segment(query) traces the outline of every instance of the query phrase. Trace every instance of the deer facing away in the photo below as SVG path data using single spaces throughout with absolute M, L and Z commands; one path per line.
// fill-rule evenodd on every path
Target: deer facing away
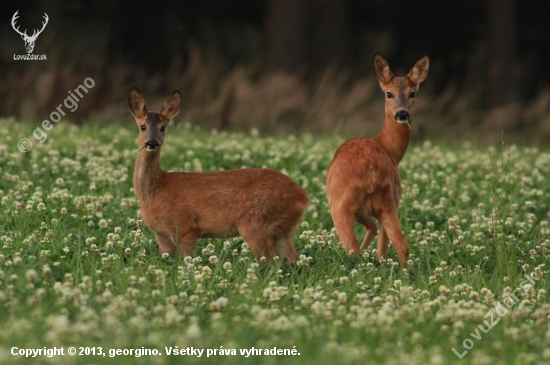
M 297 259 L 298 255 L 292 243 L 291 237 L 308 204 L 307 193 L 288 177 L 274 170 L 263 168 L 252 168 L 205 173 L 165 172 L 160 169 L 160 151 L 164 141 L 165 129 L 171 119 L 179 113 L 182 95 L 176 90 L 164 103 L 159 113 L 147 111 L 144 98 L 136 87 L 130 91 L 128 103 L 139 129 L 138 145 L 140 149 L 136 160 L 133 183 L 135 191 L 139 199 L 141 216 L 146 225 L 153 231 L 161 253 L 167 252 L 174 256 L 177 245 L 182 255 L 191 255 L 194 251 L 199 238 L 227 238 L 241 235 L 247 243 L 258 261 L 263 256 L 269 261 L 278 256 L 289 264 Z
M 386 97 L 385 102 L 385 119 L 381 132 L 374 138 L 356 138 L 348 140 L 339 147 L 327 171 L 326 182 L 329 207 L 337 233 L 347 252 L 352 253 L 367 248 L 377 233 L 377 226 L 373 218 L 377 219 L 381 226 L 378 238 L 377 255 L 378 259 L 385 256 L 387 252 L 389 240 L 394 244 L 401 264 L 406 268 L 409 255 L 409 250 L 398 221 L 397 210 L 401 195 L 401 182 L 397 166 L 404 156 L 410 140 L 410 125 L 414 111 L 415 93 L 427 76 L 429 67 L 429 58 L 425 56 L 419 60 L 405 77 L 394 77 L 387 62 L 379 53 L 374 56 L 374 72 Z M 366 235 L 360 247 L 354 233 L 354 220 L 366 227 Z

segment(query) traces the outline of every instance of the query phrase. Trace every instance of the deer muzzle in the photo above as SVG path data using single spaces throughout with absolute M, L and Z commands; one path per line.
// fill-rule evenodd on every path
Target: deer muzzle
M 160 146 L 159 142 L 155 140 L 150 140 L 145 143 L 145 146 L 148 152 L 152 152 L 157 150 Z
M 410 117 L 410 115 L 408 111 L 406 110 L 399 110 L 395 115 L 395 120 L 399 123 L 406 123 L 409 121 Z

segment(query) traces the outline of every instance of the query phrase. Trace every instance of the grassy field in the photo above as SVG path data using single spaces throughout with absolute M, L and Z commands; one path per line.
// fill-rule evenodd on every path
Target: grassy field
M 201 239 L 194 257 L 161 258 L 151 230 L 141 224 L 132 182 L 137 130 L 132 121 L 124 125 L 75 127 L 64 121 L 56 124 L 41 144 L 31 134 L 38 125 L 5 119 L 0 121 L 0 363 L 101 364 L 105 363 L 280 364 L 550 364 L 550 305 L 546 289 L 550 283 L 547 261 L 550 250 L 550 150 L 502 145 L 482 149 L 465 144 L 447 148 L 434 142 L 411 146 L 400 166 L 404 192 L 398 214 L 412 255 L 408 271 L 399 267 L 393 245 L 385 262 L 375 260 L 375 246 L 355 257 L 347 257 L 336 237 L 325 196 L 325 171 L 342 138 L 305 135 L 273 137 L 201 131 L 179 122 L 168 128 L 160 165 L 167 171 L 209 171 L 246 167 L 269 167 L 284 172 L 307 190 L 311 204 L 294 238 L 301 259 L 295 266 L 257 264 L 242 238 L 223 240 Z M 64 356 L 25 358 L 25 349 L 49 349 L 63 347 Z M 25 136 L 35 145 L 26 154 L 17 150 L 18 141 Z M 357 226 L 360 240 L 365 233 Z M 78 354 L 67 354 L 72 346 Z

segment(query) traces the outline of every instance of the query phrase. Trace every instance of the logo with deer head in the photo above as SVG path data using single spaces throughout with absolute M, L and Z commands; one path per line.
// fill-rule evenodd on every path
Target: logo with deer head
M 27 35 L 27 29 L 23 32 L 19 31 L 19 26 L 16 27 L 16 21 L 19 16 L 17 10 L 12 18 L 11 23 L 14 30 L 19 34 L 20 34 L 25 43 L 25 48 L 28 54 L 32 53 L 34 48 L 36 39 L 41 33 L 47 25 L 49 19 L 46 13 L 44 13 L 42 25 L 42 29 L 38 30 L 36 28 L 31 36 Z

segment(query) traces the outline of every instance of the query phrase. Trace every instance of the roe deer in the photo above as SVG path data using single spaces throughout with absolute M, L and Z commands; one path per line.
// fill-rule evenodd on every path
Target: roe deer
M 138 145 L 140 149 L 136 160 L 133 183 L 135 191 L 139 199 L 141 216 L 146 225 L 154 232 L 161 253 L 167 252 L 174 257 L 177 244 L 182 255 L 190 255 L 194 252 L 198 238 L 226 238 L 240 235 L 246 240 L 257 260 L 264 256 L 270 261 L 276 255 L 290 263 L 297 259 L 298 255 L 291 241 L 292 234 L 308 203 L 307 193 L 288 177 L 274 170 L 262 168 L 252 168 L 204 173 L 164 172 L 159 168 L 160 150 L 164 140 L 165 129 L 171 119 L 179 113 L 182 95 L 176 90 L 164 103 L 159 113 L 147 111 L 144 98 L 136 87 L 130 91 L 128 103 L 139 129 Z
M 386 255 L 389 239 L 394 244 L 401 264 L 406 268 L 409 255 L 409 250 L 398 221 L 397 210 L 401 195 L 401 182 L 397 166 L 403 157 L 408 146 L 411 132 L 410 125 L 414 109 L 415 93 L 427 76 L 429 67 L 429 58 L 425 56 L 419 60 L 405 77 L 394 77 L 386 60 L 378 52 L 374 57 L 374 72 L 386 97 L 385 104 L 385 119 L 381 132 L 374 138 L 356 138 L 348 140 L 339 147 L 327 171 L 326 181 L 329 206 L 336 230 L 347 252 L 355 252 L 367 248 L 377 233 L 377 227 L 373 217 L 377 219 L 381 226 L 377 250 L 378 259 Z M 366 235 L 360 247 L 354 233 L 354 220 L 366 227 Z

